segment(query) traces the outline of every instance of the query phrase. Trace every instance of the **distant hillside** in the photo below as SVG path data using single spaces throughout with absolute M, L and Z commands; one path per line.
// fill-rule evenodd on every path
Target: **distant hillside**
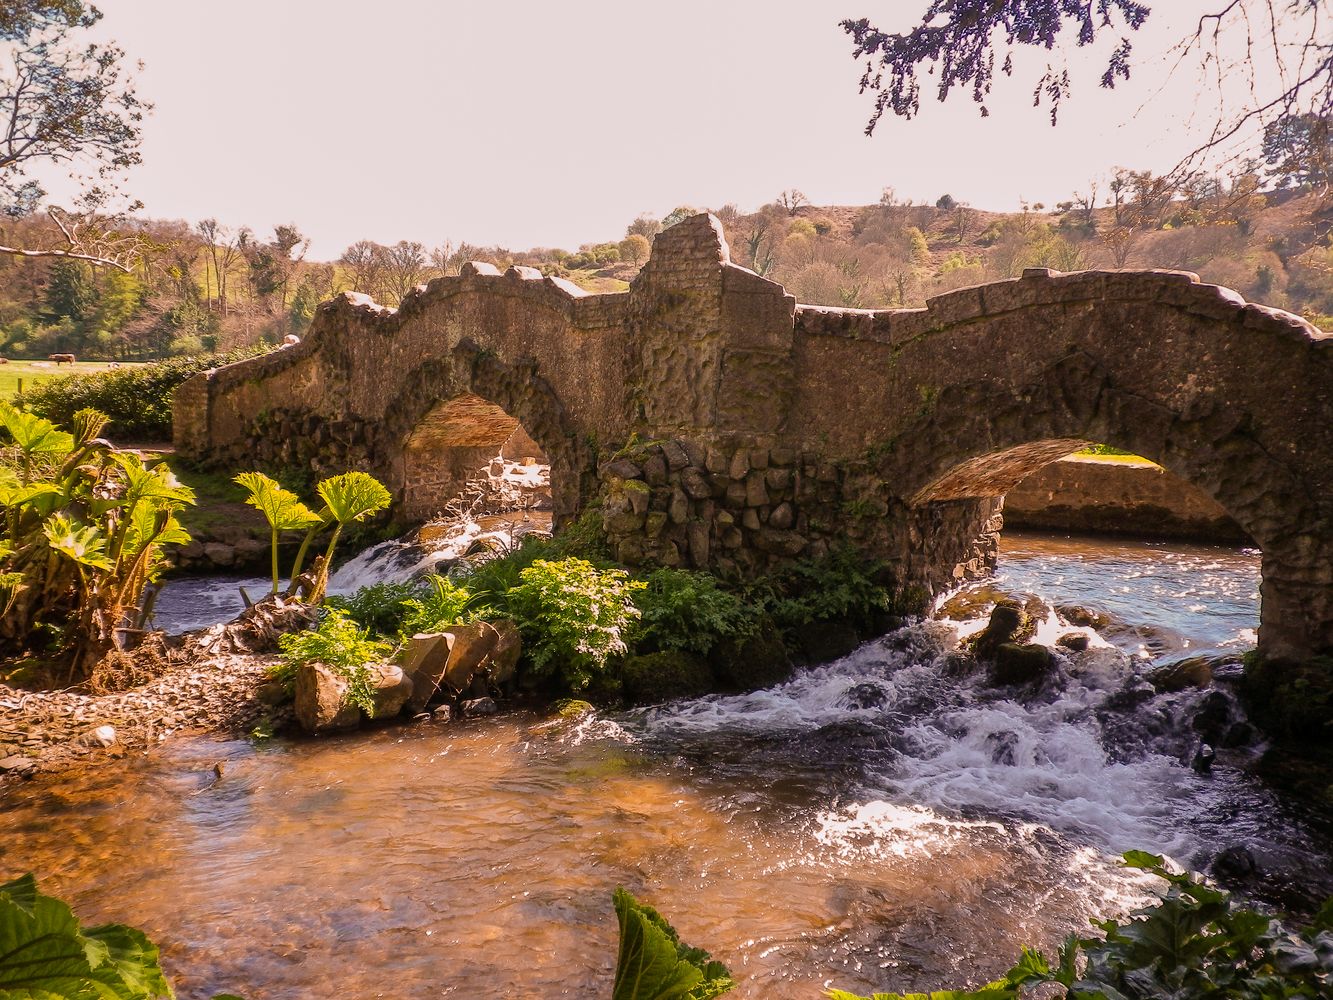
M 1053 211 L 1037 204 L 1020 213 L 994 213 L 954 204 L 946 195 L 933 205 L 809 206 L 791 194 L 750 214 L 729 205 L 718 209 L 735 261 L 781 283 L 803 303 L 861 308 L 920 306 L 930 296 L 963 286 L 1018 276 L 1024 268 L 1169 268 L 1195 271 L 1205 280 L 1234 288 L 1248 298 L 1297 312 L 1324 328 L 1333 328 L 1333 197 L 1258 191 L 1253 184 L 1201 185 L 1185 190 L 1164 187 L 1161 179 L 1138 173 L 1115 192 L 1121 204 L 1103 205 L 1092 191 L 1080 204 L 1064 202 Z M 31 359 L 66 351 L 88 360 L 136 360 L 226 350 L 303 332 L 319 302 L 345 290 L 362 291 L 391 306 L 417 285 L 457 270 L 466 259 L 536 267 L 594 292 L 623 291 L 647 258 L 652 235 L 696 210 L 683 205 L 665 219 L 633 219 L 622 238 L 569 251 L 553 247 L 527 250 L 448 244 L 432 249 L 406 240 L 389 246 L 359 240 L 333 263 L 305 260 L 305 239 L 293 225 L 276 226 L 270 238 L 211 225 L 155 220 L 138 222 L 155 244 L 129 275 L 72 261 L 0 259 L 0 356 Z

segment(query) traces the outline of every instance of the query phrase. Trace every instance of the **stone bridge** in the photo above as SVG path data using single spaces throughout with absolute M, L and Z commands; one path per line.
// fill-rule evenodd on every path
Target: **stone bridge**
M 1036 468 L 1092 441 L 1149 457 L 1219 501 L 1262 550 L 1261 652 L 1294 659 L 1333 651 L 1333 338 L 1292 315 L 1259 305 L 1184 272 L 1025 272 L 1022 278 L 938 295 L 923 309 L 864 311 L 798 305 L 780 286 L 732 263 L 717 220 L 700 214 L 658 235 L 650 259 L 626 293 L 592 295 L 530 269 L 471 264 L 408 295 L 396 312 L 351 293 L 322 304 L 302 344 L 196 376 L 175 394 L 175 443 L 181 455 L 234 468 L 296 465 L 320 474 L 363 467 L 393 489 L 401 522 L 420 521 L 440 509 L 469 469 L 479 467 L 521 424 L 551 460 L 556 524 L 566 523 L 595 501 L 612 544 L 623 562 L 694 566 L 741 574 L 848 542 L 888 561 L 900 585 L 933 595 L 992 568 L 1004 492 Z

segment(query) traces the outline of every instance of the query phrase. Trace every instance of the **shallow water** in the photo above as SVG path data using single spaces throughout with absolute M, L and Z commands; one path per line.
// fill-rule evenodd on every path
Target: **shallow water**
M 399 726 L 320 740 L 171 743 L 147 759 L 9 789 L 0 805 L 0 877 L 32 869 L 90 920 L 125 919 L 151 932 L 184 1000 L 228 990 L 250 997 L 582 997 L 609 993 L 617 932 L 609 894 L 619 884 L 662 909 L 690 943 L 710 948 L 742 981 L 734 997 L 812 997 L 828 984 L 863 991 L 977 983 L 1007 967 L 1021 943 L 1050 947 L 1093 915 L 1121 912 L 1143 893 L 1143 882 L 1114 864 L 1128 847 L 1161 851 L 1196 867 L 1233 842 L 1250 847 L 1276 887 L 1305 868 L 1328 871 L 1329 854 L 1293 813 L 1243 774 L 1249 751 L 1222 752 L 1211 776 L 1187 766 L 1197 743 L 1186 722 L 1195 694 L 1154 697 L 1122 711 L 1115 698 L 1134 688 L 1149 659 L 1104 642 L 1062 662 L 1058 680 L 1020 699 L 945 674 L 944 655 L 958 640 L 955 626 L 933 621 L 898 632 L 767 692 L 691 701 L 556 725 L 524 711 L 464 724 Z M 1151 657 L 1230 645 L 1256 624 L 1257 555 L 1217 550 L 1025 537 L 1006 541 L 1001 585 L 1114 612 Z

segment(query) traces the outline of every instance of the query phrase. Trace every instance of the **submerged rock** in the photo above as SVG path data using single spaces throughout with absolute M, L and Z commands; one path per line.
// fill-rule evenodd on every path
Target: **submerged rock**
M 1084 652 L 1089 648 L 1090 642 L 1090 638 L 1086 634 L 1080 633 L 1067 633 L 1060 636 L 1056 641 L 1056 645 L 1074 652 Z
M 1148 680 L 1160 692 L 1177 692 L 1190 688 L 1205 688 L 1211 684 L 1213 677 L 1212 665 L 1208 657 L 1196 656 L 1170 663 L 1153 670 L 1148 676 Z
M 973 652 L 980 660 L 993 660 L 1001 646 L 1007 644 L 1020 645 L 1028 640 L 1035 633 L 1036 625 L 1025 612 L 1022 604 L 1017 599 L 1007 598 L 996 605 L 992 611 L 987 626 L 973 638 L 970 644 Z
M 991 682 L 997 685 L 1021 685 L 1038 683 L 1051 673 L 1055 663 L 1054 656 L 1048 647 L 1038 644 L 1002 643 L 995 649 L 991 672 Z

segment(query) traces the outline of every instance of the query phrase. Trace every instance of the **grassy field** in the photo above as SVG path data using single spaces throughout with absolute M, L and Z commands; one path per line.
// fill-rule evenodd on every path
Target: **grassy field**
M 54 362 L 42 361 L 11 361 L 0 366 L 0 398 L 11 399 L 18 393 L 20 380 L 24 389 L 30 389 L 37 384 L 59 375 L 72 374 L 91 374 L 107 370 L 113 366 L 110 362 L 77 362 L 73 365 L 63 364 L 58 367 Z M 138 363 L 124 362 L 119 367 L 136 367 Z

